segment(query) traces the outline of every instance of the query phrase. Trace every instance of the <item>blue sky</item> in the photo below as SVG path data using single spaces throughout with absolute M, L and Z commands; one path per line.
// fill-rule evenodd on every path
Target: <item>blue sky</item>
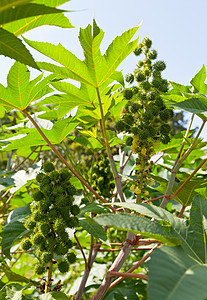
M 73 29 L 65 29 L 47 26 L 38 28 L 27 33 L 24 36 L 32 40 L 45 41 L 56 44 L 61 43 L 80 58 L 82 58 L 82 52 L 78 40 L 78 32 L 80 27 L 85 28 L 87 24 L 92 22 L 92 18 L 95 17 L 97 24 L 106 32 L 102 46 L 104 51 L 112 40 L 126 30 L 137 25 L 142 20 L 143 22 L 137 33 L 141 41 L 146 36 L 151 38 L 153 42 L 153 46 L 158 52 L 158 58 L 166 62 L 167 68 L 163 75 L 166 79 L 188 85 L 193 76 L 199 71 L 203 64 L 207 66 L 207 43 L 206 39 L 207 19 L 206 15 L 207 11 L 207 0 L 126 0 L 72 0 L 61 7 L 61 8 L 74 11 L 66 14 L 75 28 Z M 0 56 L 1 71 L 0 78 L 0 82 L 6 84 L 6 76 L 12 63 L 11 59 Z M 137 62 L 137 58 L 131 54 L 121 66 L 124 74 L 128 73 L 134 70 Z M 41 61 L 45 57 L 32 50 L 31 50 L 35 59 Z

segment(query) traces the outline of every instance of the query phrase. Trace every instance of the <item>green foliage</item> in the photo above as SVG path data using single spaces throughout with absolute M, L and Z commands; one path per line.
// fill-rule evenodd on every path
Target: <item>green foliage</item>
M 25 40 L 30 46 L 50 58 L 55 63 L 35 62 L 28 51 L 17 36 L 31 29 L 47 24 L 68 28 L 73 26 L 57 7 L 67 0 L 5 1 L 0 8 L 1 23 L 0 50 L 2 54 L 12 57 L 16 60 L 7 77 L 7 87 L 0 85 L 0 124 L 2 135 L 1 141 L 0 188 L 2 207 L 0 211 L 1 249 L 1 264 L 0 299 L 69 299 L 68 292 L 71 296 L 79 292 L 79 299 L 138 299 L 205 299 L 207 295 L 205 286 L 206 268 L 206 220 L 207 216 L 205 154 L 206 141 L 199 139 L 199 134 L 206 120 L 206 70 L 204 66 L 191 80 L 191 86 L 185 86 L 162 78 L 162 72 L 166 67 L 166 62 L 157 59 L 158 53 L 152 46 L 152 39 L 146 38 L 137 46 L 138 39 L 131 41 L 139 26 L 130 29 L 114 39 L 103 55 L 100 49 L 104 34 L 95 21 L 84 29 L 80 29 L 79 39 L 84 55 L 83 61 L 61 45 Z M 174 113 L 170 107 L 181 109 L 197 114 L 204 121 L 199 133 L 189 127 L 187 132 L 171 132 Z M 130 267 L 139 261 L 139 267 L 133 272 L 148 276 L 149 280 L 127 278 L 110 289 L 112 278 L 107 272 L 108 264 L 118 272 L 128 272 Z M 126 76 L 127 87 L 121 72 L 116 70 L 131 52 L 140 58 L 133 73 Z M 26 64 L 52 73 L 44 78 L 42 74 L 32 80 Z M 96 293 L 103 276 L 107 276 Z M 151 260 L 144 263 L 149 255 Z M 73 80 L 79 83 L 74 85 Z

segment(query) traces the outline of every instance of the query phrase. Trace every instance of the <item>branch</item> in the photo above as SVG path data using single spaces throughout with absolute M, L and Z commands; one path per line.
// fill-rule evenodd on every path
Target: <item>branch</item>
M 52 143 L 50 142 L 43 132 L 35 121 L 28 113 L 26 110 L 22 110 L 22 111 L 29 119 L 35 127 L 46 142 L 48 145 L 59 158 L 68 168 L 81 182 L 83 184 L 100 200 L 104 203 L 107 203 L 107 201 L 102 197 L 94 190 L 91 187 L 86 181 L 82 178 L 62 156 Z M 117 212 L 116 211 L 113 207 L 109 206 L 112 211 L 115 212 Z
M 148 280 L 148 277 L 146 275 L 142 274 L 132 274 L 128 272 L 124 273 L 120 272 L 108 271 L 107 274 L 112 277 L 114 277 L 118 276 L 124 278 L 126 277 L 137 278 Z

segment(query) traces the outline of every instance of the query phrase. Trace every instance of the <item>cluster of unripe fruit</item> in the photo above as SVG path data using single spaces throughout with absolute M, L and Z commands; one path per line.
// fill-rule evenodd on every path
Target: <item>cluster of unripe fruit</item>
M 114 189 L 115 185 L 113 181 L 113 175 L 110 168 L 109 160 L 101 156 L 99 156 L 93 167 L 92 172 L 92 188 L 99 193 L 104 197 L 110 198 L 110 197 L 112 194 L 109 192 Z
M 171 140 L 170 136 L 171 126 L 167 123 L 173 116 L 173 110 L 166 107 L 164 103 L 161 94 L 168 92 L 168 81 L 162 78 L 161 72 L 165 70 L 166 66 L 165 61 L 154 61 L 157 57 L 157 50 L 151 50 L 152 41 L 148 38 L 145 38 L 142 43 L 140 43 L 133 53 L 137 56 L 144 53 L 145 58 L 139 61 L 134 73 L 126 75 L 126 81 L 130 84 L 136 81 L 137 85 L 124 90 L 124 96 L 128 101 L 122 112 L 121 120 L 118 121 L 116 125 L 117 131 L 124 131 L 130 134 L 130 135 L 126 141 L 126 145 L 130 145 L 133 152 L 138 154 L 138 158 L 136 162 L 136 173 L 138 177 L 136 187 L 132 189 L 139 199 L 138 202 L 140 202 L 146 198 L 148 194 L 145 189 L 143 193 L 143 184 L 146 184 L 149 179 L 149 177 L 146 171 L 150 164 L 150 157 L 154 154 L 154 150 L 159 144 L 159 142 L 166 144 Z
M 56 263 L 54 259 L 54 254 L 65 258 L 58 259 L 58 268 L 60 272 L 64 273 L 68 271 L 70 263 L 74 263 L 76 259 L 75 253 L 71 251 L 73 244 L 65 228 L 73 228 L 78 226 L 79 222 L 76 216 L 79 214 L 80 210 L 78 206 L 74 204 L 74 195 L 76 194 L 76 190 L 69 180 L 71 176 L 70 172 L 66 169 L 61 170 L 60 172 L 56 171 L 54 165 L 50 162 L 43 163 L 43 171 L 37 174 L 36 179 L 39 184 L 39 189 L 35 190 L 32 195 L 33 201 L 30 206 L 31 214 L 26 218 L 24 226 L 29 230 L 30 236 L 23 239 L 22 244 L 22 248 L 26 251 L 33 247 L 35 251 L 35 254 L 39 262 L 36 264 L 35 269 L 36 274 L 45 274 L 49 264 Z

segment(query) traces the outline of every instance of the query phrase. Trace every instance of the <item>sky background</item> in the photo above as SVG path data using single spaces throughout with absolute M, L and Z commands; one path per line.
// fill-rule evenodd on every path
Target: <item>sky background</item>
M 137 26 L 140 21 L 143 21 L 137 33 L 140 43 L 145 36 L 151 37 L 153 43 L 151 47 L 158 51 L 158 59 L 166 61 L 167 67 L 162 76 L 168 80 L 173 81 L 186 85 L 188 85 L 193 76 L 200 70 L 203 64 L 207 67 L 207 40 L 206 36 L 207 30 L 207 0 L 126 0 L 73 0 L 60 7 L 63 9 L 73 11 L 65 14 L 76 28 L 70 29 L 65 29 L 49 26 L 40 27 L 29 32 L 23 35 L 28 39 L 40 41 L 46 41 L 55 44 L 61 43 L 65 47 L 82 59 L 83 57 L 81 48 L 78 39 L 78 34 L 80 27 L 85 28 L 95 18 L 98 25 L 105 33 L 104 39 L 102 43 L 102 51 L 104 52 L 113 39 L 118 35 L 131 28 Z M 6 77 L 10 67 L 14 62 L 10 59 L 0 55 L 0 64 L 1 68 L 0 77 L 0 82 L 5 85 L 6 83 Z M 131 72 L 135 69 L 138 59 L 132 53 L 122 64 L 119 69 L 122 69 L 124 74 Z M 30 50 L 36 60 L 46 60 L 44 56 L 30 48 Z M 202 135 L 207 138 L 207 132 Z M 195 125 L 200 124 L 197 120 Z

